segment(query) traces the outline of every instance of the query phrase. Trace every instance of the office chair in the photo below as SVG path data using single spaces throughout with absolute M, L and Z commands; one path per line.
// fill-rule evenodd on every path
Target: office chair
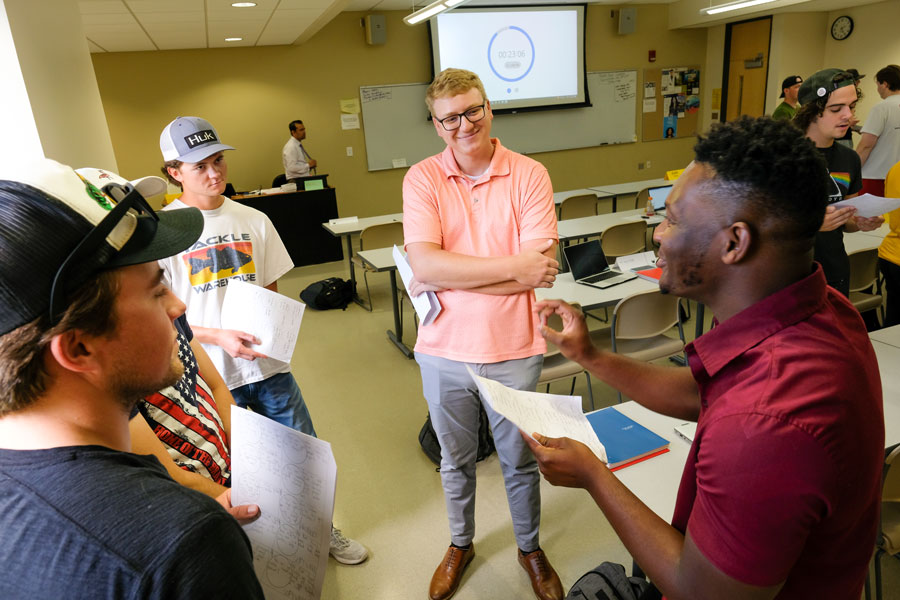
M 565 357 L 558 349 L 548 342 L 548 349 L 544 356 L 544 360 L 540 376 L 537 385 L 546 384 L 546 392 L 549 393 L 550 383 L 572 377 L 572 382 L 569 395 L 573 395 L 577 377 L 584 372 L 586 378 L 591 410 L 595 410 L 590 375 L 581 365 Z M 548 319 L 548 326 L 558 331 L 562 330 L 563 325 L 561 317 L 557 314 L 552 314 Z
M 878 252 L 876 248 L 856 251 L 848 255 L 850 263 L 849 299 L 861 314 L 871 310 L 880 309 L 882 324 L 884 321 L 884 312 L 883 297 L 881 289 L 881 280 L 878 267 Z
M 897 559 L 900 552 L 900 492 L 896 472 L 890 477 L 892 463 L 900 453 L 900 446 L 896 446 L 886 457 L 884 463 L 880 526 L 876 542 L 876 548 L 874 558 L 875 584 L 876 600 L 882 600 L 882 580 L 881 559 L 886 554 Z M 866 584 L 866 598 L 868 598 L 868 574 Z
M 403 222 L 392 222 L 368 226 L 360 232 L 360 250 L 390 247 L 396 245 L 403 248 Z M 366 265 L 358 255 L 353 255 L 350 259 L 356 267 L 362 270 L 367 292 L 368 304 L 362 306 L 371 312 L 373 308 L 367 277 L 367 272 L 375 272 Z
M 287 176 L 283 173 L 278 175 L 273 179 L 272 186 L 273 188 L 277 188 L 287 183 Z
M 560 220 L 564 220 L 590 216 L 595 216 L 597 213 L 597 198 L 595 194 L 585 194 L 566 198 L 560 205 Z
M 628 356 L 637 360 L 648 362 L 683 352 L 685 341 L 679 309 L 679 298 L 669 294 L 663 295 L 658 288 L 633 294 L 620 300 L 614 309 L 610 326 L 591 331 L 590 335 L 593 342 L 597 347 Z M 663 335 L 676 325 L 678 329 L 678 339 Z M 619 403 L 623 399 L 619 391 Z
M 648 225 L 642 220 L 641 221 L 616 224 L 604 230 L 601 234 L 600 241 L 603 252 L 607 259 L 612 262 L 615 258 L 645 251 L 646 247 L 645 237 Z

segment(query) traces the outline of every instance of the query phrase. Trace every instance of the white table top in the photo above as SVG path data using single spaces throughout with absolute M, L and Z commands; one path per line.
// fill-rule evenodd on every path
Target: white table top
M 663 215 L 659 213 L 647 219 L 643 218 L 646 211 L 642 208 L 632 210 L 559 221 L 558 228 L 559 240 L 563 240 L 596 235 L 614 225 L 627 222 L 644 221 L 650 226 L 662 223 Z
M 357 254 L 364 262 L 376 271 L 387 271 L 396 269 L 396 265 L 393 258 L 393 247 L 380 248 L 360 251 Z
M 392 214 L 361 218 L 356 221 L 357 222 L 332 225 L 327 221 L 322 224 L 325 229 L 335 236 L 339 236 L 359 233 L 368 226 L 388 223 L 393 222 L 402 222 L 403 212 Z
M 575 282 L 571 272 L 558 274 L 552 288 L 535 288 L 537 300 L 561 299 L 571 304 L 580 304 L 583 309 L 589 309 L 616 304 L 623 298 L 632 294 L 657 288 L 658 284 L 638 277 L 620 284 L 603 289 L 593 287 Z
M 656 178 L 647 180 L 614 184 L 596 186 L 592 186 L 591 189 L 605 196 L 613 196 L 625 194 L 635 194 L 646 188 L 668 185 L 674 183 L 673 181 L 668 181 L 663 178 Z
M 671 522 L 679 485 L 691 444 L 676 434 L 673 427 L 684 422 L 652 411 L 633 401 L 627 401 L 613 407 L 670 442 L 669 452 L 663 454 L 624 468 L 614 472 L 618 479 L 655 513 L 667 522 Z
M 872 344 L 875 351 L 879 366 L 884 406 L 885 434 L 885 446 L 890 447 L 900 443 L 900 375 L 898 375 L 897 367 L 900 363 L 900 347 L 872 339 Z
M 900 348 L 900 325 L 890 327 L 881 329 L 870 333 L 869 336 L 871 340 L 880 342 Z
M 564 200 L 570 197 L 591 194 L 597 195 L 597 193 L 594 189 L 586 188 L 573 190 L 556 192 L 553 193 L 554 203 L 557 205 L 561 204 Z
M 848 254 L 862 250 L 877 249 L 881 243 L 882 238 L 867 234 L 863 232 L 844 233 L 843 239 L 845 250 Z

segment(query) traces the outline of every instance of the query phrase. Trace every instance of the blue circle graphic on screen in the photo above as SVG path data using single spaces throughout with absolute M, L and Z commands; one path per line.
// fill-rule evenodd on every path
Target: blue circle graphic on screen
M 488 49 L 488 62 L 494 74 L 501 79 L 508 82 L 520 81 L 531 71 L 535 60 L 535 48 L 532 40 L 525 30 L 516 26 L 510 26 L 498 30 L 491 38 Z

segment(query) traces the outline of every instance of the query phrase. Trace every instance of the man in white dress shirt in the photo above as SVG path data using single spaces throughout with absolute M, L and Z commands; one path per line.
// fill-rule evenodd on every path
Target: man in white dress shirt
M 315 171 L 317 164 L 316 160 L 311 158 L 304 148 L 302 142 L 306 137 L 306 129 L 304 124 L 299 120 L 290 122 L 289 126 L 291 137 L 284 146 L 282 155 L 286 178 L 289 181 L 308 176 Z

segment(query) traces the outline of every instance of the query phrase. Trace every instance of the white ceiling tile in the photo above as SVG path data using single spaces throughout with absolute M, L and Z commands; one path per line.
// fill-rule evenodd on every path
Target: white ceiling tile
M 128 10 L 121 0 L 80 0 L 78 3 L 81 14 L 93 14 L 128 13 Z
M 125 13 L 114 13 L 110 14 L 94 14 L 82 16 L 82 22 L 84 27 L 105 26 L 137 26 L 137 22 L 131 14 Z
M 172 13 L 204 11 L 204 5 L 203 0 L 126 0 L 128 7 L 136 14 L 165 12 Z
M 151 51 L 156 49 L 149 39 L 141 31 L 139 36 L 133 33 L 118 31 L 113 31 L 101 35 L 93 34 L 89 34 L 89 37 L 109 52 L 140 51 Z
M 152 26 L 178 26 L 182 24 L 199 24 L 205 26 L 206 20 L 203 12 L 189 12 L 185 13 L 180 13 L 176 16 L 170 13 L 150 13 L 138 15 L 141 24 L 148 28 Z
M 169 35 L 165 34 L 153 37 L 154 41 L 160 50 L 194 49 L 207 47 L 205 33 L 201 35 L 179 35 L 173 34 Z

